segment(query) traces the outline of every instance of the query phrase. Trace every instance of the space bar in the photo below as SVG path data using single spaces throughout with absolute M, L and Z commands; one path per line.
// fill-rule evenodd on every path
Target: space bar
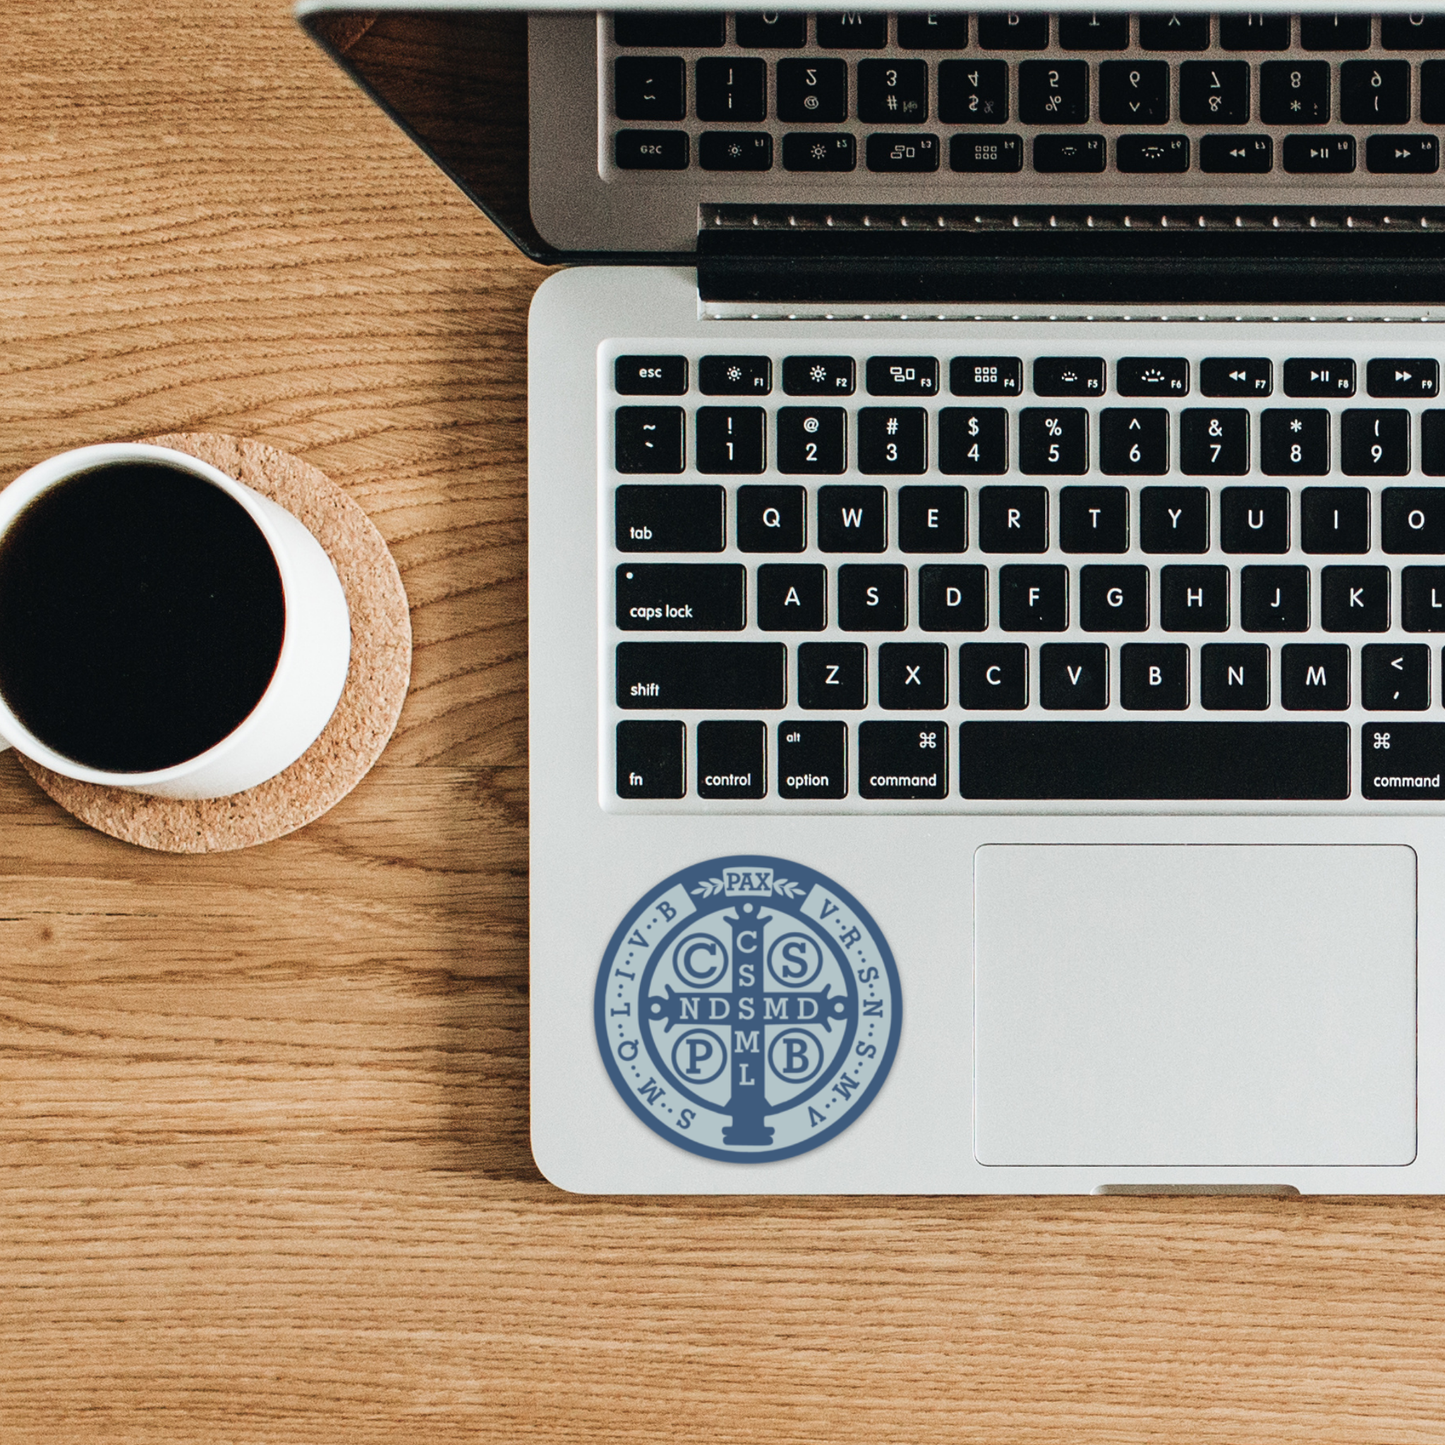
M 976 721 L 960 724 L 960 794 L 973 799 L 1148 800 L 1238 800 L 1343 799 L 1350 793 L 1349 726 L 1340 722 L 1071 722 Z

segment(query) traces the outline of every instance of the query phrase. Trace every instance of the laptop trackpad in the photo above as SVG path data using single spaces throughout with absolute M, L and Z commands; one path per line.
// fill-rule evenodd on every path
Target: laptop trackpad
M 984 1165 L 1212 1166 L 1409 1164 L 1416 1152 L 1416 871 L 1414 850 L 1404 846 L 990 846 L 975 853 L 975 1156 Z

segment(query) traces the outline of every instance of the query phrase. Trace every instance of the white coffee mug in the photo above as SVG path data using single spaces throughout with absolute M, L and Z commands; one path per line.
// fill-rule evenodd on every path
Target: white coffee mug
M 276 665 L 268 686 L 247 716 L 214 746 L 175 765 L 148 772 L 112 772 L 82 764 L 49 747 L 22 723 L 0 693 L 0 750 L 9 745 L 50 770 L 78 780 L 172 798 L 193 799 L 221 797 L 254 787 L 284 770 L 307 750 L 327 724 L 341 695 L 349 666 L 351 641 L 349 610 L 335 569 L 319 542 L 297 518 L 274 502 L 199 459 L 165 448 L 136 443 L 87 446 L 55 456 L 28 470 L 0 492 L 0 542 L 22 511 L 40 495 L 79 474 L 122 463 L 152 463 L 188 473 L 225 493 L 244 509 L 262 534 L 278 569 L 284 603 L 284 633 Z

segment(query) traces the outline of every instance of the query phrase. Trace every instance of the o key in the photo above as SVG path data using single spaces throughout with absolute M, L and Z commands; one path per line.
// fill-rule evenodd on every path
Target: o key
M 1393 554 L 1423 554 L 1445 552 L 1445 489 L 1396 487 L 1384 489 L 1382 495 L 1382 538 L 1385 552 Z

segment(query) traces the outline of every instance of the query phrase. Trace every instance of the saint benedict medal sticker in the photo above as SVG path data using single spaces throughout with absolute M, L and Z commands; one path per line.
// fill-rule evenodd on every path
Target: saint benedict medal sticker
M 595 1010 L 599 1046 L 613 1082 L 634 1112 L 667 1140 L 707 1158 L 741 1162 L 780 1160 L 809 1151 L 845 1130 L 867 1107 L 886 1078 L 896 1050 L 901 1020 L 899 980 L 892 954 L 878 926 L 851 894 L 812 869 L 774 857 L 736 856 L 699 863 L 661 882 L 632 909 L 609 943 L 598 977 Z

